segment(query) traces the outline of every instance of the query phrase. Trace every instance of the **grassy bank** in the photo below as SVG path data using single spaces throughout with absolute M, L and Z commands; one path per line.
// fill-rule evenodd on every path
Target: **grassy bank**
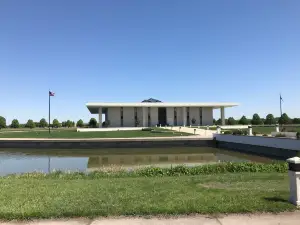
M 216 165 L 205 166 L 211 170 L 194 170 L 184 167 L 178 167 L 158 172 L 158 167 L 153 174 L 150 169 L 144 169 L 142 173 L 123 172 L 97 173 L 86 174 L 80 173 L 65 174 L 58 172 L 47 175 L 41 174 L 27 174 L 19 176 L 8 176 L 0 178 L 1 193 L 0 198 L 0 219 L 19 219 L 73 217 L 86 217 L 128 215 L 170 215 L 200 213 L 204 214 L 211 213 L 238 213 L 261 212 L 275 212 L 296 210 L 294 206 L 287 202 L 289 194 L 288 177 L 286 170 L 286 164 L 281 163 L 268 165 L 245 163 L 232 164 L 228 163 L 220 166 Z M 263 168 L 250 173 L 248 168 Z M 197 175 L 193 175 L 192 171 L 198 171 Z M 216 168 L 227 168 L 227 170 L 220 170 Z
M 19 132 L 4 132 L 0 133 L 0 138 L 71 138 L 123 138 L 146 137 L 162 137 L 181 136 L 185 136 L 192 135 L 186 133 L 173 131 L 159 132 L 163 130 L 158 128 L 154 131 L 156 132 L 136 130 L 122 131 L 113 131 L 91 132 L 78 132 L 74 129 L 62 129 L 52 130 L 50 135 L 47 130 L 30 130 Z

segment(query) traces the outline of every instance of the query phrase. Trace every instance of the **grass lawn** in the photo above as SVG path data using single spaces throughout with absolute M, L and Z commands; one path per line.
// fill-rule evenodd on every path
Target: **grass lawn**
M 271 132 L 275 132 L 276 131 L 275 127 L 254 127 L 256 126 L 252 127 L 252 132 L 255 132 L 261 134 L 271 134 Z
M 92 132 L 77 132 L 73 129 L 65 130 L 67 129 L 53 129 L 49 135 L 48 130 L 28 130 L 25 132 L 6 132 L 0 133 L 0 138 L 122 138 L 145 137 L 160 137 L 183 136 L 191 135 L 191 134 L 180 132 L 172 131 L 168 131 L 160 133 L 156 133 L 154 132 L 137 130 L 133 131 L 114 131 Z M 157 128 L 158 131 L 163 130 L 158 128 Z
M 25 178 L 11 177 L 0 178 L 0 219 L 18 219 L 76 217 L 86 217 L 128 215 L 149 215 L 168 214 L 172 215 L 198 213 L 204 214 L 229 213 L 270 212 L 291 211 L 296 209 L 293 205 L 287 202 L 289 195 L 288 173 L 226 173 L 224 174 L 189 176 L 157 177 L 88 178 L 68 179 L 61 177 L 29 177 Z

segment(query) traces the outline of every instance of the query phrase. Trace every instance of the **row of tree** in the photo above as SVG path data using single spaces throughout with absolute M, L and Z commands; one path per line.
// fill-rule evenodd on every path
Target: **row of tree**
M 274 117 L 273 114 L 268 114 L 265 118 L 261 118 L 257 113 L 253 115 L 252 119 L 249 119 L 244 116 L 237 120 L 231 117 L 225 120 L 226 125 L 238 125 L 236 124 L 245 125 L 251 124 L 254 125 L 271 125 L 279 123 L 280 124 L 300 124 L 300 118 L 292 118 L 294 119 L 289 118 L 287 114 L 283 113 L 281 117 Z M 33 120 L 29 119 L 26 124 L 20 124 L 17 119 L 12 120 L 12 123 L 8 127 L 14 128 L 18 128 L 23 127 L 32 128 L 39 127 L 44 128 L 49 126 L 45 118 L 43 118 L 38 122 L 34 122 Z M 57 119 L 54 119 L 50 125 L 50 127 L 75 127 L 75 122 L 70 120 L 64 121 L 60 123 Z M 91 118 L 88 124 L 84 124 L 83 120 L 79 119 L 76 123 L 76 127 L 83 127 L 85 126 L 95 128 L 93 127 L 98 127 L 97 121 L 95 118 Z M 0 129 L 7 127 L 5 118 L 0 116 Z M 217 119 L 219 120 L 214 120 L 214 124 L 221 125 L 221 119 Z
M 285 113 L 283 113 L 281 117 L 274 117 L 273 114 L 269 114 L 265 117 L 267 118 L 261 118 L 256 112 L 251 119 L 249 119 L 244 116 L 237 120 L 232 117 L 229 117 L 229 118 L 225 120 L 226 125 L 238 125 L 236 124 L 245 125 L 251 124 L 254 125 L 265 125 L 282 124 L 300 124 L 300 118 L 291 118 Z M 221 125 L 221 119 L 217 119 L 219 120 L 214 120 L 214 124 L 219 125 Z
M 41 128 L 45 128 L 49 126 L 48 123 L 45 118 L 43 118 L 38 122 L 34 122 L 33 120 L 29 119 L 26 124 L 20 124 L 18 120 L 17 119 L 13 119 L 10 125 L 8 125 L 6 124 L 6 120 L 4 117 L 0 116 L 0 129 L 3 128 L 9 127 L 12 128 L 24 128 L 22 127 L 31 128 L 39 127 Z M 75 122 L 70 120 L 60 122 L 56 119 L 54 119 L 50 125 L 50 127 L 56 128 L 61 127 L 75 127 Z M 76 124 L 76 127 L 82 127 L 86 126 L 91 127 L 97 127 L 97 122 L 95 118 L 91 118 L 88 124 L 84 124 L 83 120 L 78 120 Z

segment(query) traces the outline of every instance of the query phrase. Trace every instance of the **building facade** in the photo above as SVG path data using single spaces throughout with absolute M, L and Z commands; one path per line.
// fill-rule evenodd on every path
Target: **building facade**
M 92 114 L 98 114 L 99 127 L 153 127 L 157 125 L 160 126 L 186 126 L 193 125 L 198 126 L 213 125 L 213 109 L 220 109 L 220 116 L 223 124 L 225 125 L 225 108 L 228 107 L 236 106 L 236 103 L 174 103 L 152 102 L 143 102 L 141 103 L 87 103 L 86 106 Z M 103 113 L 105 116 L 105 121 L 103 121 Z

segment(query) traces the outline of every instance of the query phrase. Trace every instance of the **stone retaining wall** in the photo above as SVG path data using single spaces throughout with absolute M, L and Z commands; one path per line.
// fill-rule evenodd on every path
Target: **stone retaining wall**
M 294 157 L 298 155 L 299 151 L 287 149 L 278 148 L 262 146 L 246 144 L 230 142 L 218 141 L 217 140 L 216 145 L 217 147 L 236 151 L 240 152 L 249 153 L 257 155 L 264 156 L 276 159 L 285 160 L 288 158 Z
M 165 139 L 141 140 L 79 140 L 0 140 L 0 148 L 52 148 L 61 149 L 68 148 L 66 149 L 99 148 L 146 148 L 169 147 L 215 147 L 215 142 L 211 139 L 194 139 L 185 139 L 169 140 Z

